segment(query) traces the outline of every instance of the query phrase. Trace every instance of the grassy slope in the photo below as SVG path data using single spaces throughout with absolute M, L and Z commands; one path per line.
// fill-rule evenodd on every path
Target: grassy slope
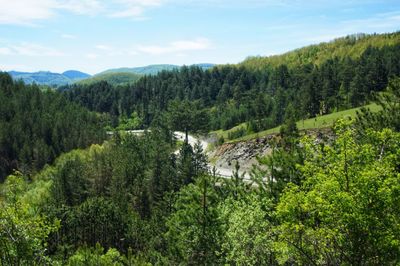
M 87 79 L 82 80 L 76 83 L 81 84 L 92 84 L 101 81 L 106 81 L 111 84 L 114 85 L 121 85 L 133 83 L 137 81 L 142 76 L 138 74 L 121 72 L 122 73 L 111 73 L 99 74 Z
M 282 64 L 285 64 L 291 67 L 310 63 L 318 65 L 329 59 L 337 57 L 342 58 L 345 56 L 349 56 L 354 59 L 360 57 L 368 46 L 376 47 L 380 48 L 384 46 L 391 46 L 400 43 L 400 32 L 394 32 L 396 33 L 385 34 L 367 35 L 363 34 L 353 35 L 333 40 L 333 41 L 305 47 L 280 55 L 265 57 L 250 57 L 240 64 L 238 64 L 253 69 L 262 69 L 268 65 L 276 67 Z
M 298 121 L 297 124 L 298 129 L 301 130 L 315 129 L 324 128 L 332 126 L 335 121 L 341 118 L 348 117 L 353 117 L 356 115 L 356 111 L 360 110 L 360 108 L 354 108 L 322 116 L 305 120 Z M 250 134 L 234 140 L 230 140 L 227 142 L 234 142 L 252 139 L 265 136 L 270 134 L 279 133 L 280 126 L 274 128 L 263 131 L 256 133 Z M 229 133 L 242 127 L 246 127 L 245 122 L 226 131 L 220 130 L 212 132 L 218 135 L 219 137 L 222 136 L 227 139 Z M 370 104 L 364 107 L 368 108 L 374 112 L 378 111 L 382 108 L 375 104 Z

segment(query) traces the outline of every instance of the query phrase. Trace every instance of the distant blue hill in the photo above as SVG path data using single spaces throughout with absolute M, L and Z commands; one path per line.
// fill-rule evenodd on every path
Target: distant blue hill
M 14 80 L 22 80 L 24 83 L 29 84 L 35 83 L 39 85 L 46 85 L 54 87 L 70 84 L 82 79 L 90 77 L 90 75 L 82 72 L 73 70 L 69 70 L 61 74 L 59 73 L 55 73 L 47 71 L 31 72 L 26 72 L 10 71 L 8 72 Z
M 207 63 L 201 63 L 199 64 L 195 64 L 195 66 L 197 66 L 203 69 L 204 70 L 206 70 L 215 67 L 213 66 L 217 66 L 215 64 Z
M 46 85 L 56 87 L 71 84 L 80 81 L 91 81 L 91 75 L 75 70 L 69 70 L 60 74 L 47 71 L 31 72 L 26 72 L 10 71 L 8 72 L 14 80 L 21 80 L 27 84 L 35 83 L 39 85 Z M 141 75 L 155 75 L 160 72 L 165 70 L 168 71 L 181 68 L 181 66 L 169 64 L 160 64 L 158 65 L 151 65 L 142 67 L 109 69 L 93 76 L 94 80 L 105 78 L 105 80 L 111 80 L 117 84 L 121 81 L 128 83 L 136 81 Z M 203 62 L 202 64 L 194 64 L 205 70 L 210 69 L 216 65 Z M 113 73 L 117 74 L 116 77 L 109 75 Z M 127 73 L 137 74 L 135 75 L 128 76 Z M 105 77 L 104 74 L 108 74 Z
M 98 74 L 97 75 L 109 73 L 131 73 L 143 75 L 154 75 L 160 72 L 165 70 L 168 71 L 181 68 L 181 66 L 168 64 L 159 64 L 157 65 L 151 65 L 142 67 L 124 68 L 109 69 Z M 207 63 L 203 63 L 201 64 L 196 64 L 194 65 L 198 66 L 204 70 L 211 68 L 215 66 L 214 64 Z
M 91 77 L 91 75 L 75 70 L 69 70 L 62 73 L 62 75 L 63 75 L 70 79 L 74 81 L 76 81 L 84 79 Z

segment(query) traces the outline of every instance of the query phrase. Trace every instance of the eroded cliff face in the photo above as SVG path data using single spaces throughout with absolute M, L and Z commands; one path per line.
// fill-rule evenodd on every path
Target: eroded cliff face
M 232 143 L 225 143 L 217 147 L 209 156 L 214 165 L 220 168 L 230 170 L 231 173 L 235 167 L 236 161 L 240 164 L 240 173 L 246 172 L 248 177 L 253 165 L 259 165 L 257 158 L 262 157 L 268 155 L 272 152 L 273 142 L 275 135 L 271 135 L 265 137 L 251 140 Z
M 279 134 L 272 134 L 267 136 L 251 140 L 232 143 L 225 143 L 216 147 L 213 151 L 208 154 L 212 165 L 215 165 L 223 175 L 230 175 L 235 168 L 236 160 L 240 166 L 240 173 L 246 172 L 246 177 L 249 178 L 249 174 L 254 165 L 260 167 L 260 165 L 257 159 L 258 158 L 270 155 L 277 142 L 280 138 Z M 334 138 L 334 134 L 331 129 L 321 129 L 319 130 L 309 130 L 300 134 L 303 135 L 307 135 L 315 138 L 315 143 L 328 142 Z

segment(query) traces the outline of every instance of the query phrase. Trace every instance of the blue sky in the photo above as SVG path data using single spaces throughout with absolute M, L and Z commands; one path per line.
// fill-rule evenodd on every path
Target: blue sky
M 249 56 L 278 54 L 307 45 L 331 40 L 338 37 L 354 33 L 380 33 L 400 30 L 400 1 L 358 0 L 349 1 L 319 0 L 250 0 L 246 1 L 230 0 L 111 0 L 107 1 L 93 0 L 0 0 L 0 69 L 26 71 L 50 70 L 56 72 L 62 72 L 69 69 L 76 69 L 93 74 L 109 68 L 142 66 L 152 64 L 237 63 Z

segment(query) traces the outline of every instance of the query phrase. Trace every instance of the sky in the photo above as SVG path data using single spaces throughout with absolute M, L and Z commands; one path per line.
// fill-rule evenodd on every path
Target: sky
M 210 63 L 221 64 L 242 62 L 247 56 L 267 56 L 282 53 L 308 45 L 327 41 L 354 33 L 386 33 L 400 30 L 400 0 L 354 0 L 350 1 L 334 0 L 210 0 L 52 0 L 0 0 L 0 71 L 43 71 L 62 72 L 70 69 L 74 69 L 94 74 L 110 68 L 143 66 L 153 64 L 167 64 L 188 65 L 198 63 Z

